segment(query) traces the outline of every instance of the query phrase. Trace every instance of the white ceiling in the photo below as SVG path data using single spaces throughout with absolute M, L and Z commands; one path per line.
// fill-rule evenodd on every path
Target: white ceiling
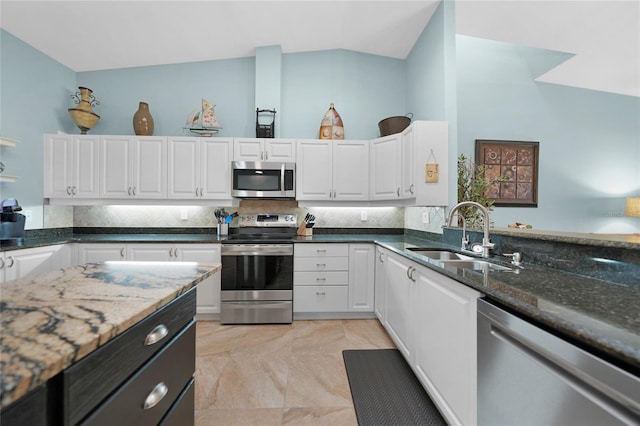
M 378 1 L 357 0 L 237 1 L 206 0 L 196 1 L 112 1 L 0 0 L 0 27 L 77 72 L 253 56 L 258 46 L 280 45 L 284 53 L 340 48 L 405 59 L 438 5 L 438 0 Z M 456 33 L 572 53 L 574 57 L 537 80 L 634 96 L 640 96 L 640 0 L 601 1 L 504 0 L 500 1 L 456 0 Z

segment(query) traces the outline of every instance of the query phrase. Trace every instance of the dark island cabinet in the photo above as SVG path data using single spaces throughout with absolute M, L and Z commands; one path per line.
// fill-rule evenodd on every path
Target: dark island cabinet
M 194 412 L 193 377 L 195 370 L 195 336 L 196 292 L 195 288 L 183 294 L 109 342 L 26 395 L 2 411 L 1 426 L 11 426 L 110 425 L 194 425 Z

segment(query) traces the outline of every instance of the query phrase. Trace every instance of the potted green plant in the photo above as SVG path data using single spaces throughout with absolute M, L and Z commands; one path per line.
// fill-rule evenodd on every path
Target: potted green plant
M 457 202 L 472 201 L 481 204 L 491 211 L 494 201 L 487 197 L 488 190 L 493 186 L 506 181 L 505 176 L 500 176 L 488 180 L 485 176 L 485 166 L 477 164 L 463 154 L 460 154 L 457 161 Z M 465 206 L 458 210 L 459 215 L 465 218 L 467 228 L 481 228 L 482 224 L 483 218 L 479 210 L 473 207 Z M 459 216 L 457 225 L 462 226 L 462 220 Z

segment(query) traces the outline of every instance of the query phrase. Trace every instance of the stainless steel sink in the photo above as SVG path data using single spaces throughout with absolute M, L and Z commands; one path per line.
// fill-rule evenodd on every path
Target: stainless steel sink
M 481 260 L 442 260 L 438 261 L 443 265 L 444 268 L 450 270 L 454 270 L 459 268 L 464 269 L 469 269 L 482 272 L 513 271 L 513 268 L 508 267 L 485 261 Z
M 408 248 L 413 252 L 420 255 L 427 257 L 430 259 L 441 260 L 473 260 L 473 257 L 461 254 L 446 250 L 420 249 L 422 248 Z

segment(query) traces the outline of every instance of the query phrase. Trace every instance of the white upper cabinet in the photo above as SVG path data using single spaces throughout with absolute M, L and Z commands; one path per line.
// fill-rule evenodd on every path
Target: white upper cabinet
M 233 152 L 233 140 L 228 138 L 180 137 L 169 137 L 168 142 L 168 199 L 192 199 L 196 200 L 211 199 L 231 199 L 231 164 Z
M 85 135 L 45 134 L 44 139 L 44 197 L 49 198 L 97 198 L 99 194 L 99 136 Z
M 167 142 L 166 137 L 141 136 L 102 136 L 101 141 L 101 171 L 100 198 L 120 198 L 159 199 L 166 198 Z
M 234 138 L 234 150 L 233 157 L 234 161 L 240 161 L 259 162 L 263 161 L 278 162 L 296 162 L 296 140 L 280 139 L 242 138 Z
M 370 190 L 370 200 L 397 200 L 402 198 L 402 185 L 401 181 L 402 177 L 401 171 L 402 153 L 401 134 L 395 134 L 372 140 L 370 148 L 371 150 L 370 156 L 371 162 L 370 181 L 371 185 Z
M 296 185 L 296 199 L 301 200 L 368 201 L 369 175 L 369 141 L 350 140 L 346 141 L 324 140 L 299 140 L 297 146 Z

